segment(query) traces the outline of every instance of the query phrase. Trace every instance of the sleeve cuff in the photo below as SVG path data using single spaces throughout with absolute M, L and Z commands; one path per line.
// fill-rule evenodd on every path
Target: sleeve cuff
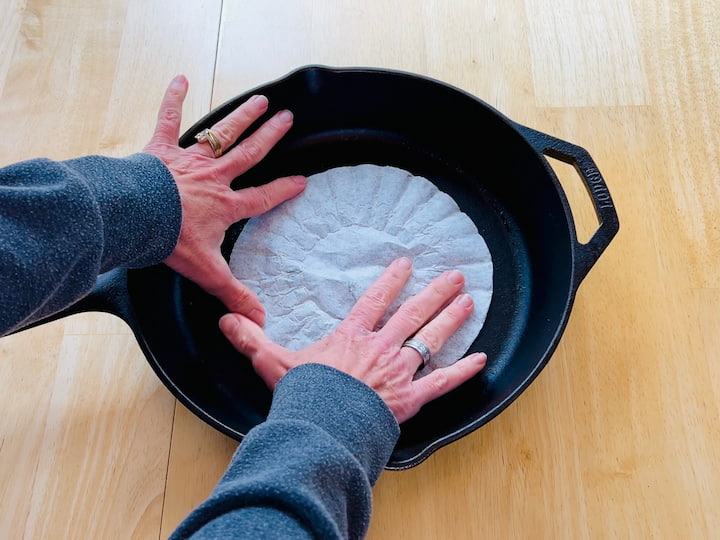
M 176 245 L 182 220 L 180 197 L 173 177 L 168 168 L 157 158 L 148 154 L 136 154 L 122 159 L 91 156 L 72 160 L 65 163 L 82 172 L 85 178 L 98 180 L 88 182 L 88 187 L 93 193 L 103 221 L 104 247 L 100 272 L 119 267 L 137 268 L 160 263 L 168 257 Z
M 376 392 L 356 378 L 329 366 L 318 364 L 305 364 L 292 369 L 281 380 L 276 387 L 272 405 L 268 418 L 274 420 L 288 419 L 312 422 L 327 432 L 347 448 L 364 467 L 372 484 L 374 484 L 388 461 L 400 433 L 400 429 L 392 413 Z

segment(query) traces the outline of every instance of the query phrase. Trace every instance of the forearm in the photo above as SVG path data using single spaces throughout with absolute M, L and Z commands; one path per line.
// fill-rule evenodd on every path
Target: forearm
M 35 160 L 19 163 L 0 169 L 0 283 L 2 298 L 0 302 L 0 336 L 66 307 L 87 293 L 92 287 L 98 274 L 116 267 L 139 267 L 161 262 L 170 254 L 177 240 L 181 221 L 180 199 L 171 174 L 159 160 L 146 154 L 138 154 L 121 160 L 95 156 L 62 162 Z
M 238 449 L 226 473 L 208 500 L 191 514 L 174 534 L 172 538 L 217 538 L 232 531 L 233 538 L 260 538 L 268 530 L 276 537 L 362 538 L 367 531 L 371 508 L 371 489 L 389 458 L 400 431 L 390 411 L 373 391 L 358 380 L 327 366 L 308 364 L 293 369 L 278 383 L 268 420 L 251 431 Z

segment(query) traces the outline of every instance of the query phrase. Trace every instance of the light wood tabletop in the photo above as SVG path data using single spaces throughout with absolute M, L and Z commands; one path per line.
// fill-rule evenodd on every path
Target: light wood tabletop
M 566 331 L 546 369 L 508 409 L 482 428 L 436 452 L 423 464 L 406 471 L 384 472 L 375 488 L 370 539 L 581 538 L 717 538 L 720 527 L 720 108 L 720 3 L 695 0 L 557 0 L 549 3 L 538 0 L 332 0 L 158 1 L 2 0 L 0 27 L 0 166 L 35 157 L 62 159 L 91 154 L 122 156 L 141 150 L 149 138 L 163 91 L 174 74 L 185 73 L 191 86 L 184 110 L 184 129 L 225 100 L 307 64 L 392 68 L 426 75 L 464 89 L 520 123 L 586 148 L 603 174 L 621 217 L 621 231 L 581 285 Z M 0 538 L 165 538 L 192 508 L 206 497 L 225 468 L 237 443 L 199 421 L 173 398 L 148 365 L 127 325 L 109 314 L 83 314 L 0 339 Z M 555 164 L 567 192 L 581 238 L 586 239 L 599 226 L 578 176 Z

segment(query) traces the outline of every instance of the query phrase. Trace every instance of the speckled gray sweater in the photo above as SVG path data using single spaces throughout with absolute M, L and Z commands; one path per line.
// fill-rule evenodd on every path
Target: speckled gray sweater
M 158 159 L 146 154 L 138 154 L 124 159 L 116 159 L 93 156 L 62 162 L 43 160 L 26 161 L 0 169 L 0 307 L 0 335 L 55 312 L 79 299 L 90 290 L 98 274 L 117 267 L 139 267 L 158 263 L 168 257 L 177 242 L 181 221 L 180 199 L 171 173 Z
M 292 369 L 277 385 L 268 419 L 249 432 L 233 457 L 230 466 L 207 501 L 193 511 L 170 537 L 174 539 L 265 538 L 361 538 L 366 534 L 371 511 L 371 489 L 388 460 L 399 435 L 399 427 L 380 397 L 363 383 L 333 368 L 313 363 Z M 0 168 L 0 336 L 64 308 L 89 292 L 98 274 L 116 267 L 138 267 L 157 263 L 167 258 L 177 241 L 181 220 L 180 200 L 171 174 L 158 159 L 141 153 L 124 159 L 89 157 L 63 162 L 35 160 Z

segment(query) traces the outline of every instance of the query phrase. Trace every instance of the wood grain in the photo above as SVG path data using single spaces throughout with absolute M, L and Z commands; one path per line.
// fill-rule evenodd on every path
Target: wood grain
M 71 318 L 0 340 L 1 406 L 4 413 L 0 425 L 0 538 L 157 538 L 160 532 L 175 401 L 149 368 L 126 325 L 112 316 L 89 314 Z M 26 2 L 12 2 L 7 19 L 3 8 L 0 60 L 0 125 L 13 133 L 0 141 L 0 164 L 41 156 L 61 159 L 94 153 L 123 156 L 140 150 L 150 137 L 164 88 L 173 76 L 183 71 L 193 82 L 185 107 L 186 125 L 209 109 L 216 42 L 212 39 L 190 42 L 187 35 L 216 33 L 220 14 L 220 2 L 198 2 L 183 10 L 171 9 L 173 2 Z
M 712 2 L 658 0 L 560 1 L 550 5 L 534 0 L 485 1 L 391 0 L 385 2 L 248 0 L 244 2 L 54 2 L 10 0 L 0 24 L 0 123 L 7 134 L 0 139 L 0 165 L 35 156 L 64 158 L 96 152 L 117 156 L 139 150 L 149 136 L 164 85 L 177 72 L 184 72 L 192 83 L 184 118 L 186 126 L 215 105 L 303 65 L 376 66 L 421 73 L 461 87 L 521 123 L 587 148 L 606 179 L 620 215 L 621 232 L 580 287 L 567 328 L 549 366 L 517 401 L 488 425 L 439 451 L 415 469 L 383 473 L 374 491 L 374 513 L 369 537 L 406 539 L 543 538 L 713 538 L 720 527 L 720 176 L 720 135 L 715 125 L 720 113 L 720 6 Z M 4 538 L 78 537 L 163 538 L 207 495 L 224 470 L 236 443 L 209 428 L 172 399 L 145 364 L 125 324 L 109 316 L 83 315 L 0 340 L 0 406 L 0 535 Z M 572 207 L 582 242 L 599 226 L 579 175 L 564 165 L 554 164 Z
M 648 103 L 649 94 L 631 1 L 621 0 L 578 2 L 574 0 L 560 0 L 551 6 L 539 0 L 525 0 L 527 19 L 531 22 L 529 36 L 536 105 L 545 107 L 617 106 L 644 105 Z
M 171 450 L 168 461 L 167 478 L 161 537 L 166 538 L 189 513 L 207 498 L 229 463 L 237 443 L 194 417 L 191 412 L 182 405 L 177 402 Z

